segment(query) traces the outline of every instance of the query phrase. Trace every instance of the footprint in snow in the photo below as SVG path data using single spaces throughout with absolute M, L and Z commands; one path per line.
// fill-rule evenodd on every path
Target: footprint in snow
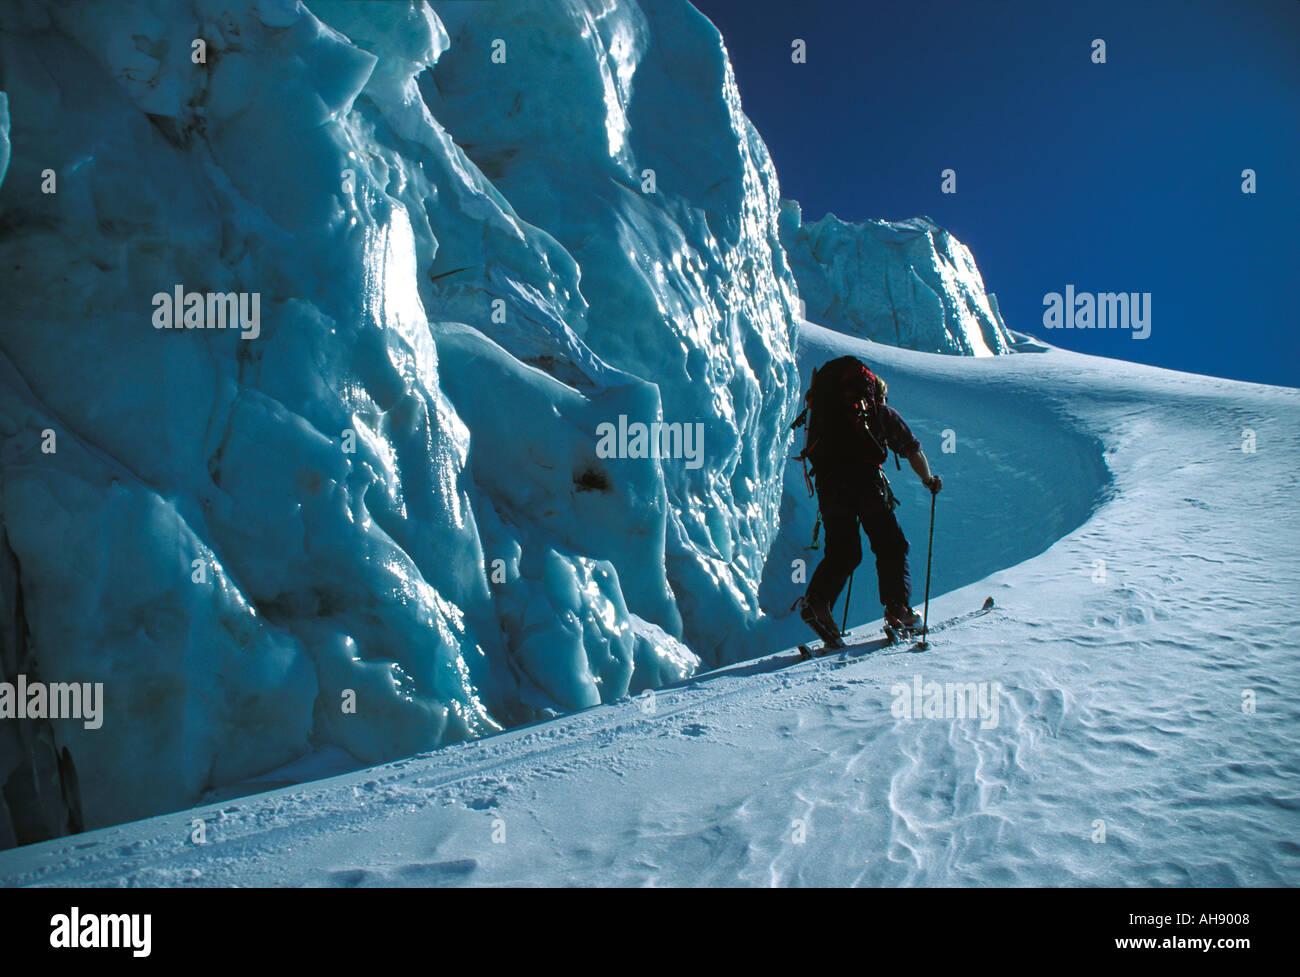
M 331 885 L 344 888 L 385 887 L 407 884 L 430 885 L 470 875 L 479 867 L 476 859 L 469 858 L 430 863 L 415 863 L 399 866 L 388 873 L 361 869 L 347 869 L 331 871 L 328 875 Z
M 477 859 L 467 858 L 431 863 L 414 863 L 400 867 L 394 874 L 404 879 L 419 882 L 435 882 L 450 878 L 467 876 L 478 868 Z

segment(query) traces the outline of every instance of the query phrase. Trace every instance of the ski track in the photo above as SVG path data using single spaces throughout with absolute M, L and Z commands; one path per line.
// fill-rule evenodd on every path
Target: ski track
M 1300 396 L 1296 391 L 1194 377 L 1056 351 L 979 361 L 935 357 L 849 340 L 806 326 L 806 356 L 858 351 L 898 376 L 1049 395 L 1062 420 L 1100 439 L 1112 481 L 1107 502 L 1044 554 L 932 602 L 932 621 L 973 610 L 991 593 L 998 609 L 933 636 L 925 654 L 882 642 L 793 665 L 793 650 L 721 669 L 642 699 L 624 700 L 497 736 L 322 781 L 0 853 L 0 881 L 8 885 L 204 885 L 445 886 L 472 885 L 1293 885 L 1300 881 L 1297 672 L 1293 648 L 1300 624 L 1295 602 Z M 926 682 L 1000 682 L 999 722 L 988 728 L 978 719 L 897 719 L 891 714 L 892 686 L 919 673 Z M 1240 429 L 1260 432 L 1255 455 L 1240 452 Z M 196 816 L 206 821 L 207 844 L 189 840 Z M 1254 715 L 1241 708 L 1247 689 L 1257 697 Z M 878 623 L 855 631 L 869 640 Z

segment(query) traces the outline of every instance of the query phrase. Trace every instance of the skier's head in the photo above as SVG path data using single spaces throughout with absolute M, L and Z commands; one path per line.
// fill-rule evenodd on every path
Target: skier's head
M 887 400 L 887 395 L 888 387 L 886 381 L 877 374 L 875 377 L 878 399 L 883 405 Z

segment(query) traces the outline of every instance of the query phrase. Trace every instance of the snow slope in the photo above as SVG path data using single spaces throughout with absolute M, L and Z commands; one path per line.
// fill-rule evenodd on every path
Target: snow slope
M 792 652 L 768 654 L 641 696 L 336 778 L 0 853 L 0 879 L 11 885 L 919 884 L 1294 885 L 1300 882 L 1300 848 L 1295 841 L 1300 763 L 1296 605 L 1300 392 L 1169 372 L 1059 351 L 976 360 L 890 349 L 805 325 L 800 346 L 803 365 L 853 350 L 881 367 L 894 385 L 924 393 L 924 411 L 963 430 L 984 414 L 1006 414 L 1018 400 L 1035 404 L 1036 424 L 1055 417 L 1060 438 L 1038 437 L 1017 478 L 997 465 L 971 467 L 964 475 L 1027 505 L 1095 505 L 1084 521 L 1039 554 L 934 600 L 932 620 L 963 612 L 994 595 L 997 611 L 935 636 L 927 653 L 878 646 L 870 620 L 857 630 L 866 643 L 850 657 L 790 665 Z M 896 685 L 909 688 L 920 682 L 999 683 L 996 719 L 895 716 Z M 983 533 L 1026 532 L 1032 549 L 1044 543 L 1028 518 L 1000 509 L 983 518 L 943 504 L 963 489 L 952 483 L 940 497 L 936 560 L 942 573 Z M 1093 439 L 1102 446 L 1105 485 L 1080 485 L 1079 447 Z M 913 510 L 904 521 L 914 544 L 924 531 Z M 205 821 L 206 844 L 191 841 L 197 818 Z M 958 438 L 957 458 L 981 448 Z

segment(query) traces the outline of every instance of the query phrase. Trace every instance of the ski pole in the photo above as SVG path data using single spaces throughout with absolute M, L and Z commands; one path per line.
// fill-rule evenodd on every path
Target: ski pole
M 935 505 L 937 498 L 937 493 L 932 493 L 932 500 L 930 521 L 929 540 L 927 555 L 927 565 L 923 627 L 923 636 L 918 645 L 921 649 L 928 649 L 928 606 L 930 586 L 934 528 Z
M 848 633 L 846 629 L 847 619 L 851 597 L 851 592 L 854 573 L 850 577 L 846 594 L 846 600 L 843 613 L 841 632 L 841 636 Z

